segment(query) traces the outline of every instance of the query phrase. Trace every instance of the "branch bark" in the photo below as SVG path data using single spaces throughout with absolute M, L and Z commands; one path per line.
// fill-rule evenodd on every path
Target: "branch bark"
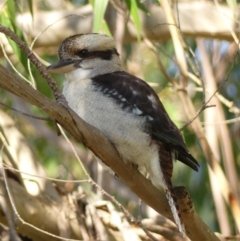
M 68 131 L 77 141 L 81 142 L 90 149 L 112 169 L 130 188 L 140 198 L 148 205 L 166 217 L 173 220 L 169 206 L 165 196 L 164 192 L 160 192 L 157 188 L 130 164 L 125 164 L 120 158 L 116 150 L 107 139 L 100 131 L 86 123 L 75 114 L 71 109 L 67 109 L 49 99 L 13 74 L 2 66 L 0 66 L 0 88 L 10 92 L 22 98 L 29 103 L 38 107 L 47 113 L 50 117 L 54 119 Z M 217 241 L 218 239 L 214 234 L 198 216 L 194 209 L 190 209 L 188 205 L 182 208 L 188 210 L 183 213 L 183 219 L 186 226 L 187 235 L 194 241 Z

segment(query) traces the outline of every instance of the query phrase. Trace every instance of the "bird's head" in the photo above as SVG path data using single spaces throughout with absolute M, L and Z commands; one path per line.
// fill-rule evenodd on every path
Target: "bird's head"
M 94 77 L 94 76 L 112 72 L 122 70 L 121 62 L 116 47 L 115 41 L 110 37 L 103 34 L 99 34 L 91 33 L 89 34 L 79 34 L 71 36 L 64 40 L 61 44 L 58 51 L 59 58 L 58 62 L 51 65 L 47 68 L 49 72 L 54 73 L 68 73 L 75 70 L 88 72 L 91 75 L 88 77 Z

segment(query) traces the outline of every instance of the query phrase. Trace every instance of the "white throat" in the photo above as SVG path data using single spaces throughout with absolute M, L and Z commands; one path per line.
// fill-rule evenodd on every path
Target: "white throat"
M 123 69 L 121 62 L 118 56 L 112 56 L 112 60 L 105 60 L 97 58 L 93 59 L 86 59 L 80 62 L 78 67 L 76 65 L 76 69 L 71 71 L 71 72 L 66 73 L 66 77 L 68 81 L 81 80 L 86 79 L 90 79 L 96 76 L 97 76 L 110 73 L 117 71 L 122 71 Z
M 70 82 L 73 81 L 78 80 L 78 81 L 91 78 L 92 69 L 88 69 L 78 68 L 76 69 L 71 71 L 65 74 L 66 76 L 66 80 Z

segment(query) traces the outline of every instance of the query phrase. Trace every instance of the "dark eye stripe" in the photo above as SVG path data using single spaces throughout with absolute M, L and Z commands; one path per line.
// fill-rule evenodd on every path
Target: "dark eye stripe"
M 113 52 L 110 50 L 106 50 L 108 51 L 97 51 L 91 52 L 90 56 L 88 57 L 92 58 L 96 58 L 96 57 L 106 60 L 111 60 Z
M 87 58 L 89 55 L 90 54 L 87 49 L 83 49 L 79 51 L 75 54 L 82 58 Z
M 85 49 L 81 50 L 79 50 L 75 52 L 75 56 L 76 55 L 82 58 L 100 58 L 106 60 L 110 60 L 112 59 L 112 55 L 114 54 L 119 55 L 117 51 L 115 50 L 117 49 L 102 51 L 95 51 L 89 52 Z

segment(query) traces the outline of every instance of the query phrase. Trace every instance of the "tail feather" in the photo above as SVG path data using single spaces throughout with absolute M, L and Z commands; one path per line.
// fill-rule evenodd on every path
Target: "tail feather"
M 179 209 L 179 205 L 178 205 L 176 197 L 173 194 L 173 190 L 170 191 L 167 189 L 165 190 L 167 199 L 173 215 L 174 220 L 179 230 L 185 238 L 186 235 L 185 226 L 181 217 L 181 214 Z
M 159 160 L 162 173 L 163 177 L 163 182 L 165 182 L 161 185 L 164 187 L 166 194 L 167 199 L 173 215 L 175 222 L 178 227 L 179 231 L 181 232 L 183 236 L 186 236 L 185 227 L 185 226 L 182 219 L 180 209 L 178 204 L 176 195 L 175 195 L 173 186 L 171 181 L 173 168 L 173 159 L 175 155 L 171 150 L 167 149 L 164 145 L 160 145 L 159 154 L 160 160 Z

